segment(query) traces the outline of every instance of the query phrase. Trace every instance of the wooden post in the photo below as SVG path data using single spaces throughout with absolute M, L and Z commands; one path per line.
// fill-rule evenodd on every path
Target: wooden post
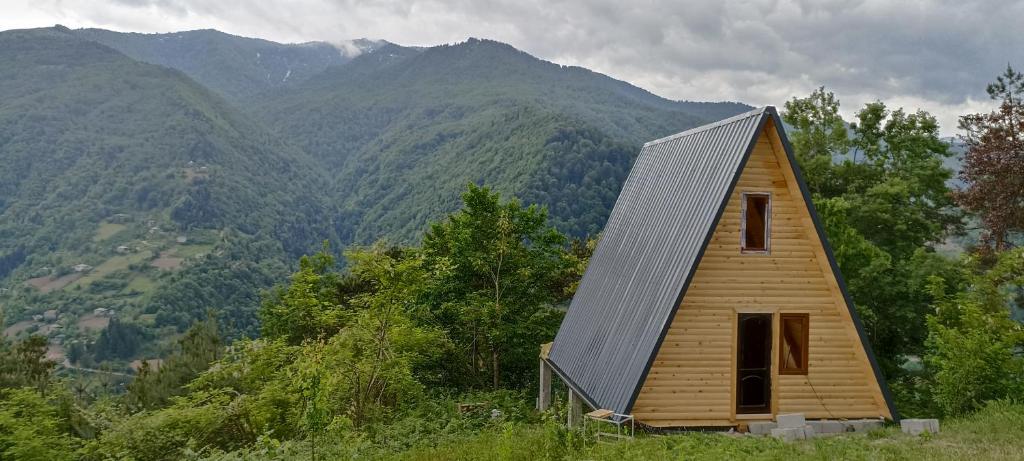
M 579 426 L 582 422 L 583 413 L 582 409 L 583 401 L 570 387 L 568 401 L 568 412 L 567 425 L 571 428 Z
M 540 411 L 545 411 L 550 408 L 551 402 L 551 386 L 552 370 L 550 366 L 544 359 L 539 359 L 539 390 L 537 408 Z

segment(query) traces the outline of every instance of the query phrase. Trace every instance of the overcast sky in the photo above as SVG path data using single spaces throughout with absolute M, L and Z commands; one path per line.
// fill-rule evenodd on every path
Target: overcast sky
M 213 0 L 0 0 L 0 29 L 49 26 L 58 23 L 72 28 L 97 27 L 121 31 L 164 32 L 204 28 L 284 42 L 335 41 L 364 37 L 384 39 L 404 45 L 429 45 L 458 42 L 471 37 L 498 39 L 546 60 L 590 68 L 672 99 L 740 101 L 755 105 L 778 104 L 823 84 L 839 96 L 847 119 L 865 102 L 880 99 L 893 106 L 927 110 L 938 116 L 944 134 L 955 134 L 957 115 L 991 108 L 983 87 L 1010 62 L 1024 69 L 1024 49 L 1019 38 L 1024 2 L 955 0 L 819 0 L 681 1 L 561 0 L 286 0 L 272 1 Z

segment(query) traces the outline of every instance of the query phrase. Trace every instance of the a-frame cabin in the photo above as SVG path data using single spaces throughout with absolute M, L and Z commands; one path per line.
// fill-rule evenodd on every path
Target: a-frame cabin
M 766 107 L 645 144 L 618 198 L 599 243 L 553 344 L 542 353 L 542 368 L 551 367 L 577 397 L 591 407 L 634 417 L 638 422 L 655 427 L 734 426 L 787 413 L 803 413 L 808 419 L 872 418 L 896 419 L 897 415 L 818 218 L 775 109 Z

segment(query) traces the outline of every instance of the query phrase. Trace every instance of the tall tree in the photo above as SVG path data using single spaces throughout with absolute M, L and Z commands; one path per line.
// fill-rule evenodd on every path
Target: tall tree
M 999 102 L 999 108 L 987 114 L 980 113 L 965 115 L 960 118 L 960 128 L 966 133 L 961 136 L 968 146 L 960 177 L 968 186 L 957 195 L 958 202 L 966 209 L 978 214 L 985 229 L 982 243 L 999 252 L 1009 247 L 1009 233 L 1024 230 L 1024 147 L 1024 75 L 1009 66 L 986 90 L 990 98 Z
M 832 92 L 826 92 L 824 87 L 820 87 L 805 98 L 794 98 L 786 102 L 783 117 L 784 121 L 793 128 L 789 134 L 799 163 L 804 172 L 806 181 L 812 193 L 823 193 L 827 195 L 833 195 L 829 190 L 831 180 L 830 176 L 834 156 L 843 154 L 850 148 L 846 124 L 839 113 L 840 102 Z
M 336 333 L 345 323 L 351 312 L 344 306 L 338 294 L 341 281 L 334 270 L 335 260 L 325 242 L 321 251 L 311 256 L 304 256 L 300 259 L 299 271 L 293 274 L 288 286 L 277 286 L 265 296 L 259 313 L 262 333 L 265 337 L 285 339 L 289 344 L 298 344 L 305 340 Z
M 433 225 L 425 237 L 423 247 L 428 263 L 435 272 L 444 274 L 439 300 L 442 318 L 447 318 L 451 337 L 465 347 L 470 368 L 476 372 L 489 372 L 491 385 L 496 388 L 502 386 L 502 377 L 515 376 L 517 381 L 524 380 L 523 357 L 533 357 L 540 342 L 557 328 L 557 313 L 548 306 L 562 294 L 558 282 L 568 260 L 562 256 L 565 237 L 547 224 L 547 212 L 535 206 L 523 207 L 516 201 L 502 201 L 498 193 L 471 184 L 463 195 L 464 207 L 445 221 Z M 503 370 L 503 364 L 512 364 L 511 370 Z
M 0 388 L 35 387 L 42 393 L 50 382 L 51 373 L 56 363 L 46 358 L 47 340 L 42 336 L 34 335 L 13 345 L 4 338 L 0 338 Z
M 946 182 L 953 173 L 943 167 L 942 159 L 949 155 L 947 145 L 940 139 L 935 118 L 923 111 L 907 113 L 901 109 L 891 111 L 881 102 L 867 103 L 857 114 L 857 122 L 847 125 L 839 115 L 839 100 L 820 87 L 806 98 L 795 98 L 787 103 L 783 118 L 792 128 L 795 153 L 812 192 L 815 205 L 822 217 L 830 241 L 875 351 L 888 375 L 897 375 L 904 356 L 923 353 L 926 332 L 925 321 L 931 301 L 926 282 L 929 275 L 947 270 L 950 263 L 934 253 L 931 246 L 942 241 L 959 223 L 960 215 L 954 209 Z
M 195 378 L 221 356 L 222 346 L 217 324 L 211 313 L 207 320 L 194 324 L 178 342 L 178 348 L 156 368 L 151 367 L 148 361 L 144 361 L 138 375 L 127 387 L 127 399 L 132 406 L 139 409 L 150 409 L 165 406 L 171 397 L 183 394 L 185 385 Z

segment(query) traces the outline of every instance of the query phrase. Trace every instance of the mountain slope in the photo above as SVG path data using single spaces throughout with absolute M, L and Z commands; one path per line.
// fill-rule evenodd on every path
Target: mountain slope
M 482 40 L 424 49 L 383 44 L 352 59 L 338 59 L 337 49 L 320 45 L 283 45 L 208 31 L 150 35 L 56 28 L 0 32 L 0 187 L 0 305 L 11 336 L 35 332 L 50 336 L 53 357 L 72 356 L 87 367 L 91 356 L 111 358 L 121 365 L 134 358 L 160 356 L 180 331 L 212 311 L 228 336 L 255 335 L 258 292 L 282 278 L 297 255 L 312 251 L 325 239 L 344 244 L 385 239 L 415 241 L 428 223 L 455 209 L 467 182 L 484 183 L 526 202 L 546 205 L 556 226 L 574 235 L 599 233 L 641 142 L 749 109 L 744 104 L 672 102 L 621 81 L 583 69 L 548 63 L 500 43 Z M 120 322 L 110 324 L 111 310 Z
M 98 29 L 81 29 L 73 31 L 76 35 L 111 47 L 137 60 L 180 70 L 201 84 L 236 103 L 241 103 L 264 91 L 301 82 L 331 66 L 344 64 L 359 54 L 383 46 L 385 42 L 363 39 L 353 40 L 337 46 L 322 42 L 313 42 L 297 44 L 283 44 L 260 39 L 240 37 L 213 30 L 198 30 L 161 34 L 122 33 Z
M 252 111 L 323 163 L 335 174 L 336 194 L 354 218 L 351 238 L 363 242 L 387 235 L 402 240 L 416 238 L 426 221 L 450 212 L 466 182 L 482 182 L 519 197 L 548 206 L 557 225 L 576 236 L 599 231 L 641 142 L 750 109 L 737 103 L 710 104 L 669 101 L 621 81 L 583 69 L 545 62 L 499 42 L 473 39 L 461 44 L 419 50 L 390 45 L 356 58 L 344 66 L 330 68 L 303 83 L 269 95 Z
M 0 140 L 0 258 L 0 306 L 9 320 L 21 320 L 50 308 L 67 317 L 66 336 L 85 334 L 74 321 L 93 309 L 116 307 L 126 321 L 181 328 L 210 309 L 236 309 L 237 321 L 251 331 L 257 291 L 287 268 L 281 262 L 315 249 L 323 238 L 333 238 L 333 209 L 321 193 L 327 185 L 313 161 L 300 150 L 285 144 L 218 97 L 177 71 L 138 62 L 100 44 L 79 38 L 63 28 L 0 32 Z M 188 293 L 166 289 L 176 283 Z

